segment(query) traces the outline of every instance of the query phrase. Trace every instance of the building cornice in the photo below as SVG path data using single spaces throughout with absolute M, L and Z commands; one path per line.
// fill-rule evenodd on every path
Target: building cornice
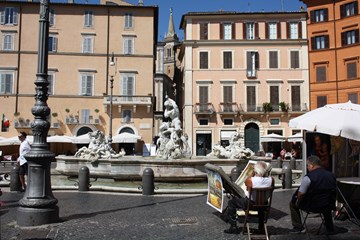
M 200 46 L 235 46 L 239 45 L 254 46 L 285 46 L 283 45 L 290 46 L 301 46 L 308 45 L 308 40 L 306 39 L 301 39 L 291 40 L 287 39 L 275 40 L 264 40 L 260 39 L 258 40 L 187 40 L 183 42 L 185 46 L 199 47 Z

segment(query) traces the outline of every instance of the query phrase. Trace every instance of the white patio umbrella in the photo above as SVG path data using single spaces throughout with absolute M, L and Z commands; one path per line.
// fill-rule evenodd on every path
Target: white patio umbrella
M 7 138 L 0 140 L 0 146 L 19 145 L 20 145 L 20 139 L 19 141 L 18 136 L 14 136 L 16 137 Z M 26 139 L 31 145 L 33 142 L 33 136 L 29 136 L 29 134 Z
M 285 142 L 285 137 L 283 137 L 283 136 L 273 133 L 270 134 L 261 136 L 260 139 L 261 142 Z
M 141 137 L 137 135 L 125 132 L 123 133 L 121 133 L 112 137 L 112 142 L 115 143 L 136 143 Z
M 62 135 L 63 136 L 55 135 L 53 136 L 51 136 L 47 137 L 47 142 L 50 143 L 72 143 L 73 141 L 73 137 Z
M 293 128 L 301 129 L 310 131 L 314 131 L 335 136 L 340 136 L 358 141 L 360 141 L 360 105 L 354 104 L 350 102 L 339 104 L 329 104 L 323 107 L 316 109 L 298 117 L 293 119 L 289 121 L 289 126 Z
M 303 137 L 301 132 L 300 132 L 298 133 L 297 133 L 288 137 L 287 136 L 287 141 L 290 142 L 303 142 Z
M 87 133 L 79 136 L 77 136 L 72 138 L 72 142 L 75 144 L 89 144 L 90 142 L 90 137 Z

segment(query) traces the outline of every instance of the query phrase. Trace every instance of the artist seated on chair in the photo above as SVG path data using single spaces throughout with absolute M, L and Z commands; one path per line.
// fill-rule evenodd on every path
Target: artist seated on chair
M 267 166 L 265 162 L 259 160 L 254 166 L 254 175 L 247 178 L 245 184 L 247 187 L 247 195 L 248 195 L 250 188 L 266 188 L 270 187 L 274 185 L 274 180 L 270 177 L 266 177 L 267 170 Z M 238 208 L 247 209 L 249 198 L 248 200 L 248 196 L 245 198 L 232 198 L 228 203 L 227 213 L 229 222 L 231 224 L 230 228 L 223 232 L 231 234 L 237 234 L 241 232 L 237 226 L 236 212 Z M 263 230 L 263 213 L 259 213 L 259 230 Z
M 306 211 L 320 213 L 322 213 L 325 221 L 326 228 L 329 233 L 333 232 L 334 228 L 331 214 L 331 210 L 335 209 L 336 185 L 336 180 L 333 174 L 320 166 L 321 161 L 319 157 L 315 156 L 310 156 L 307 160 L 307 164 L 308 174 L 303 179 L 299 188 L 295 193 L 290 203 L 290 211 L 293 228 L 290 232 L 295 233 L 300 233 L 305 231 L 304 226 L 301 220 L 300 209 Z

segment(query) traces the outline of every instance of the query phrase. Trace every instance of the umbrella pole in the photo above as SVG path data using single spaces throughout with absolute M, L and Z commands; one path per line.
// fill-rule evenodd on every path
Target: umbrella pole
M 303 131 L 303 135 L 302 150 L 302 166 L 303 174 L 302 172 L 303 177 L 305 176 L 307 172 L 306 161 L 307 152 L 306 135 L 306 131 Z

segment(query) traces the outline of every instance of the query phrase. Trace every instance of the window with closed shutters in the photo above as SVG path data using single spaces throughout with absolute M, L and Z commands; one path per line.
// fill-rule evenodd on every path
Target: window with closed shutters
M 223 86 L 223 94 L 224 112 L 232 112 L 233 93 L 233 87 L 231 86 Z
M 57 40 L 58 40 L 56 36 L 54 35 L 50 35 L 48 39 L 48 51 L 51 52 L 56 52 L 57 50 Z
M 93 17 L 94 19 L 94 15 L 93 11 L 85 11 L 84 16 L 84 27 L 93 27 L 94 23 Z
M 48 73 L 48 79 L 47 79 L 49 84 L 48 87 L 48 93 L 49 95 L 53 95 L 54 93 L 54 75 L 56 74 L 52 73 Z
M 208 52 L 200 52 L 199 56 L 200 60 L 200 69 L 208 69 Z
M 93 82 L 94 76 L 91 74 L 81 74 L 81 89 L 80 94 L 83 95 L 88 96 L 92 96 L 93 94 Z
M 292 22 L 290 23 L 289 23 L 290 39 L 298 39 L 299 37 L 299 23 L 297 22 Z
M 131 13 L 125 13 L 124 18 L 124 27 L 125 29 L 129 29 L 133 28 L 133 14 Z
M 300 86 L 291 86 L 291 107 L 292 111 L 300 111 L 301 109 L 301 90 Z
M 223 54 L 223 68 L 226 69 L 231 69 L 232 67 L 232 52 L 230 51 L 224 51 Z
M 299 51 L 290 51 L 291 67 L 291 68 L 295 69 L 300 67 L 299 64 L 300 66 L 299 55 Z
M 248 86 L 246 87 L 247 99 L 247 111 L 256 111 L 256 86 Z
M 317 108 L 319 108 L 325 106 L 327 103 L 327 96 L 317 96 Z
M 272 104 L 274 112 L 275 111 L 279 109 L 279 86 L 270 86 L 270 103 Z
M 327 80 L 326 67 L 327 66 L 317 66 L 316 69 L 316 81 L 318 82 L 322 82 Z
M 121 88 L 120 91 L 122 96 L 126 97 L 126 99 L 131 100 L 131 96 L 135 95 L 135 74 L 133 73 L 121 73 L 121 85 L 120 83 Z
M 209 94 L 209 87 L 207 86 L 199 86 L 199 97 L 200 111 L 204 111 L 208 110 Z
M 124 37 L 123 40 L 123 54 L 130 55 L 134 54 L 134 37 Z
M 93 53 L 93 45 L 94 37 L 92 36 L 83 36 L 83 45 L 82 52 L 85 53 Z
M 355 104 L 358 104 L 358 93 L 348 93 L 348 100 Z
M 14 49 L 14 34 L 12 34 L 4 33 L 3 35 L 3 39 L 2 50 L 9 51 L 15 50 Z
M 269 68 L 278 68 L 278 51 L 269 51 Z
M 348 63 L 347 64 L 347 79 L 356 79 L 357 77 L 357 63 L 355 62 L 350 62 Z
M 200 23 L 200 40 L 207 40 L 208 38 L 208 23 Z
M 3 94 L 12 94 L 13 92 L 13 74 L 11 73 L 0 73 L 0 93 Z
M 54 27 L 55 25 L 55 13 L 54 9 L 50 9 L 49 12 L 49 25 L 50 27 Z

